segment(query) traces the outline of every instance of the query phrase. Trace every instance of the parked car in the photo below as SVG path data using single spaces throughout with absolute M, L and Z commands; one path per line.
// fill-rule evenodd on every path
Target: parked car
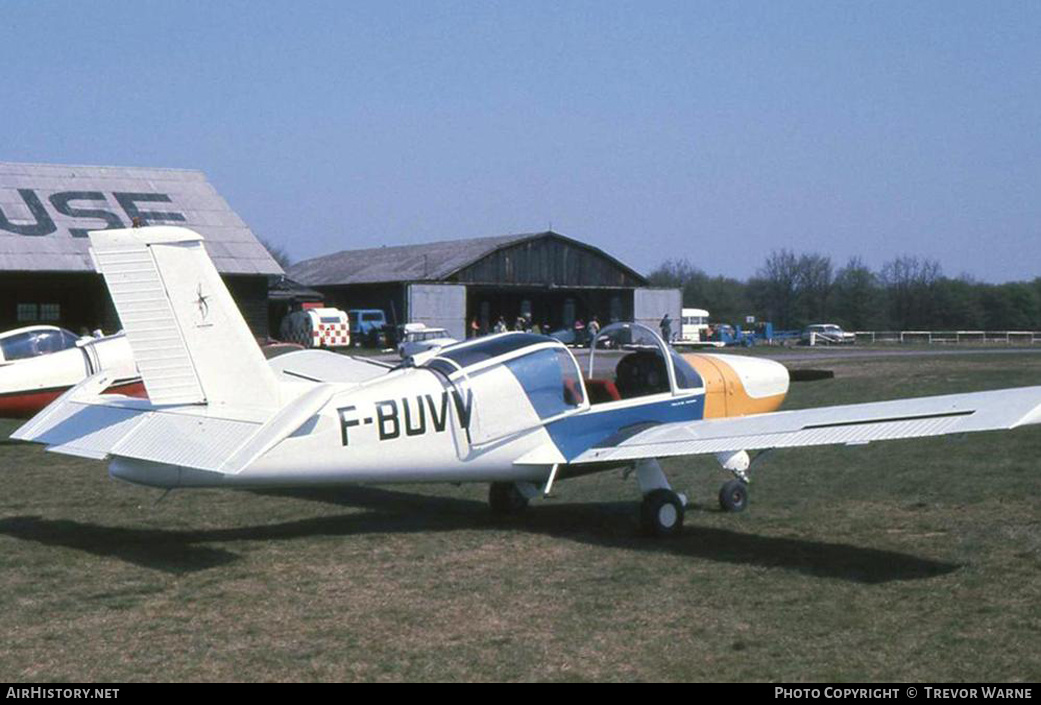
M 399 335 L 400 342 L 397 347 L 399 356 L 404 359 L 420 353 L 454 344 L 459 341 L 449 335 L 446 329 L 442 328 L 429 327 L 421 323 L 404 324 Z
M 812 345 L 817 344 L 831 345 L 836 344 L 851 344 L 855 342 L 856 338 L 855 334 L 850 332 L 846 332 L 839 326 L 835 324 L 812 324 L 805 328 L 802 335 L 802 341 L 806 344 Z
M 369 347 L 383 347 L 387 341 L 387 321 L 384 311 L 379 309 L 353 309 L 348 311 L 350 322 L 350 331 L 352 340 L 355 345 L 365 345 Z

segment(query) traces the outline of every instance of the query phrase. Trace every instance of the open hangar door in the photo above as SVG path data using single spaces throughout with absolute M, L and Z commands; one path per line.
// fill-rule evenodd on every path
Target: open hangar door
M 581 319 L 586 324 L 595 314 L 602 325 L 619 320 L 632 320 L 632 289 L 602 289 L 590 288 L 574 289 L 542 287 L 509 287 L 471 284 L 468 288 L 466 322 L 476 320 L 483 335 L 490 332 L 500 315 L 511 330 L 518 317 L 531 316 L 531 320 L 547 333 L 572 327 L 576 319 Z
M 467 334 L 466 321 L 466 287 L 462 285 L 442 284 L 409 284 L 407 291 L 407 323 L 423 323 L 429 327 L 445 328 L 450 335 L 458 340 L 464 340 Z
M 680 289 L 636 288 L 634 292 L 634 320 L 647 326 L 656 331 L 660 332 L 659 325 L 666 312 L 672 320 L 672 331 L 673 337 L 679 335 L 682 311 L 682 297 Z

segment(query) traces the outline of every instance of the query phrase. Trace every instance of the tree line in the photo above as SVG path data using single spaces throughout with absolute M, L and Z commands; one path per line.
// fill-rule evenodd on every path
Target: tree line
M 783 248 L 772 252 L 753 276 L 745 281 L 721 275 L 710 275 L 687 260 L 668 259 L 649 274 L 650 285 L 682 289 L 683 306 L 708 309 L 713 321 L 740 323 L 750 314 L 762 321 L 772 321 L 776 330 L 795 329 L 813 323 L 836 323 L 849 330 L 1041 330 L 1041 276 L 1032 281 L 997 284 L 982 283 L 964 275 L 956 278 L 945 276 L 938 261 L 903 255 L 887 262 L 875 272 L 858 257 L 850 258 L 843 267 L 836 269 L 830 257 L 816 253 L 799 254 Z

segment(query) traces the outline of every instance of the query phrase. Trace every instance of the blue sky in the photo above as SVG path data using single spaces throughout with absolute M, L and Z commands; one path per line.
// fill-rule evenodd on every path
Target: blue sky
M 199 2 L 3 0 L 0 30 L 0 161 L 200 168 L 254 230 L 301 259 L 343 249 L 553 229 L 600 246 L 643 272 L 669 257 L 685 257 L 709 272 L 750 276 L 770 251 L 781 247 L 830 254 L 838 264 L 859 253 L 872 267 L 903 253 L 936 258 L 950 276 L 964 273 L 992 282 L 1041 276 L 1041 2 L 437 2 Z

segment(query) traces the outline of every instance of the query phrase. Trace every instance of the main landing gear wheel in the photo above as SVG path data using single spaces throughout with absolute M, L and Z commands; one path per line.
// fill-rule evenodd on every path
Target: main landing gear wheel
M 528 506 L 528 500 L 514 482 L 496 482 L 490 484 L 489 501 L 492 513 L 497 516 L 504 516 L 521 514 Z
M 662 537 L 670 537 L 678 535 L 682 529 L 684 517 L 684 509 L 682 500 L 675 492 L 665 489 L 657 489 L 652 491 L 645 496 L 641 505 L 641 524 L 644 531 L 653 536 Z
M 736 478 L 725 483 L 722 487 L 719 494 L 719 502 L 723 510 L 731 512 L 741 512 L 747 507 L 748 501 L 748 488 L 746 483 Z

